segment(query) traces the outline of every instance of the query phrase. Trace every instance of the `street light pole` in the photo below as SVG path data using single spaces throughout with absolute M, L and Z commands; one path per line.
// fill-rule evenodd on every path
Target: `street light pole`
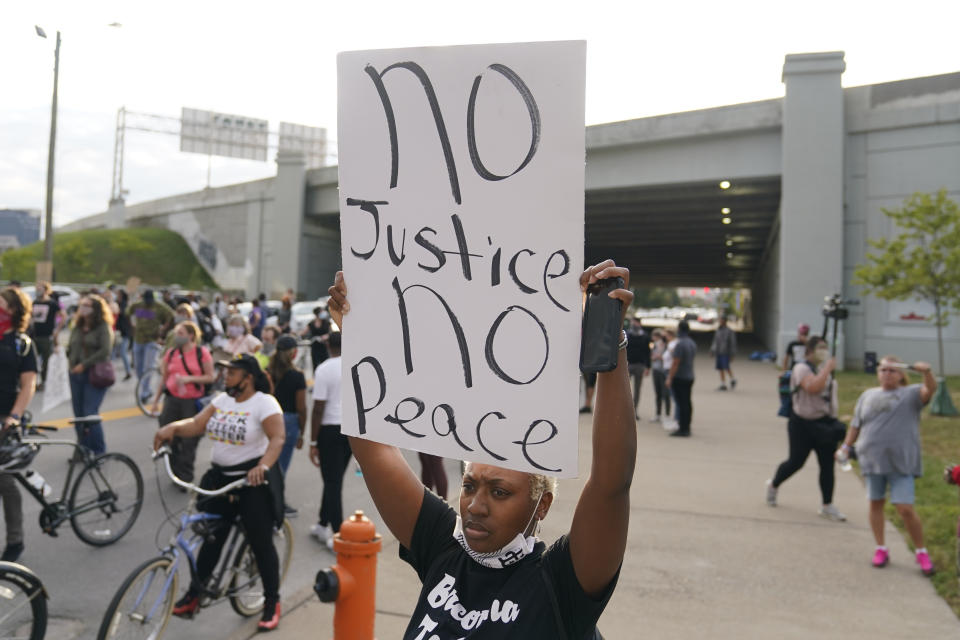
M 55 50 L 55 61 L 51 116 L 51 121 L 48 158 L 46 193 L 45 231 L 44 260 L 50 264 L 52 271 L 53 255 L 53 225 L 52 221 L 55 155 L 56 131 L 58 104 L 58 88 L 59 54 L 61 42 L 61 33 L 57 31 Z M 44 31 L 36 26 L 37 35 L 46 38 Z
M 61 42 L 61 33 L 57 31 L 55 51 L 55 61 L 50 133 L 47 174 L 45 226 L 45 242 L 44 253 L 45 261 L 51 263 L 51 270 L 53 261 L 53 196 L 55 151 L 58 102 L 58 88 L 59 54 Z

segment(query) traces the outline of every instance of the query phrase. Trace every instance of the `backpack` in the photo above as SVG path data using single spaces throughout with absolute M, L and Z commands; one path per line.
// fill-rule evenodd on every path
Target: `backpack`
M 197 312 L 196 317 L 197 323 L 201 331 L 201 339 L 204 344 L 210 344 L 216 336 L 216 333 L 209 310 L 202 308 Z

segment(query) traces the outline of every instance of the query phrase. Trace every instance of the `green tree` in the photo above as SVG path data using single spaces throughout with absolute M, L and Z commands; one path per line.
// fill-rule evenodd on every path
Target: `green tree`
M 960 311 L 960 207 L 948 197 L 945 188 L 934 194 L 916 193 L 905 201 L 902 208 L 883 211 L 903 232 L 891 239 L 868 240 L 869 245 L 878 252 L 866 254 L 866 263 L 858 266 L 854 272 L 854 282 L 863 286 L 866 292 L 887 300 L 921 299 L 933 304 L 934 314 L 931 320 L 937 327 L 940 385 L 931 405 L 931 412 L 936 415 L 957 415 L 944 382 L 944 355 L 942 329 L 948 324 L 951 311 Z
M 671 307 L 679 304 L 680 299 L 675 288 L 661 287 L 646 288 L 642 287 L 632 288 L 635 296 L 634 302 L 634 306 L 641 308 L 650 309 L 662 307 Z

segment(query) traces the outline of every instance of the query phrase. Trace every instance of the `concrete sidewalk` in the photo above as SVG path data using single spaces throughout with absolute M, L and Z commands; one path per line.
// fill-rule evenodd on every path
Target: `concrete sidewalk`
M 773 365 L 738 359 L 733 364 L 739 380 L 735 391 L 714 391 L 718 381 L 709 357 L 702 352 L 697 360 L 692 439 L 667 438 L 660 425 L 650 422 L 654 395 L 649 379 L 644 381 L 637 467 L 632 492 L 632 516 L 628 547 L 619 585 L 599 624 L 606 639 L 762 638 L 883 639 L 960 637 L 960 623 L 919 570 L 901 535 L 888 523 L 887 543 L 891 550 L 891 564 L 881 571 L 871 567 L 873 540 L 867 522 L 867 503 L 862 483 L 854 473 L 838 472 L 835 503 L 850 519 L 845 523 L 829 522 L 817 516 L 820 501 L 815 458 L 780 488 L 779 507 L 770 509 L 764 502 L 764 482 L 788 453 L 784 419 L 777 418 L 776 375 Z M 379 640 L 401 638 L 421 585 L 413 571 L 397 558 L 397 542 L 384 530 L 384 549 L 379 560 L 376 630 Z M 320 603 L 310 591 L 285 595 L 280 633 L 283 638 L 332 638 L 333 606 Z M 580 479 L 564 481 L 541 534 L 548 543 L 568 527 L 590 458 L 590 416 L 580 417 Z M 255 621 L 231 636 L 237 640 L 256 635 Z M 322 557 L 297 560 L 322 562 Z

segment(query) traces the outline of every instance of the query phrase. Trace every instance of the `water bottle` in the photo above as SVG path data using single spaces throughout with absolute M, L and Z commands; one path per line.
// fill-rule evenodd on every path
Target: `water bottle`
M 835 454 L 835 458 L 842 471 L 848 472 L 852 470 L 852 465 L 850 461 L 849 448 L 840 447 Z
M 29 484 L 36 489 L 41 492 L 44 498 L 49 497 L 52 493 L 52 488 L 40 474 L 32 470 L 28 470 L 25 475 L 26 478 Z

